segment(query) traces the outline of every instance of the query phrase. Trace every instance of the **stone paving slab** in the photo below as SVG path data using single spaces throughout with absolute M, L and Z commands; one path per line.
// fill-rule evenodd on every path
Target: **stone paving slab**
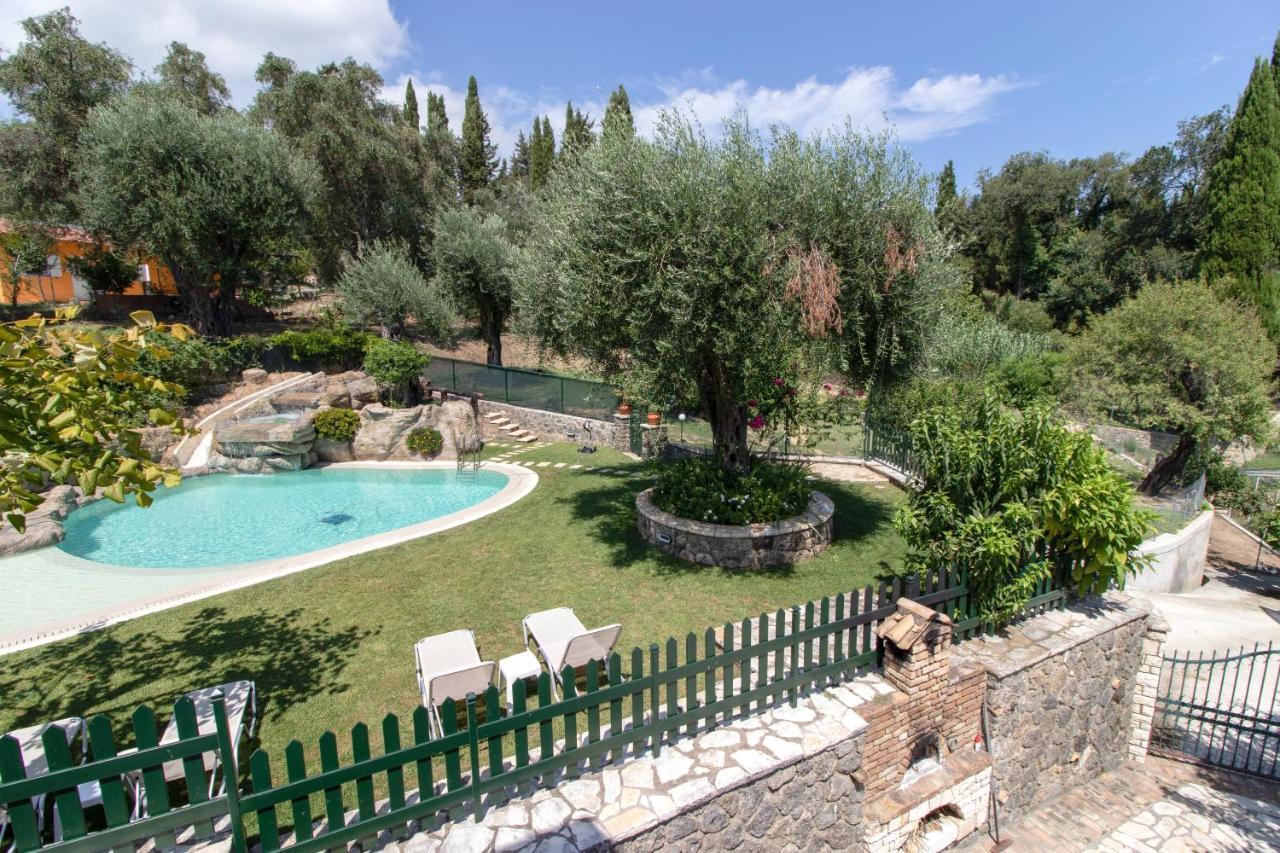
M 1252 777 L 1215 770 L 1149 755 L 1143 764 L 1131 762 L 1047 802 L 1016 821 L 1002 825 L 1001 837 L 1012 851 L 1071 853 L 1078 851 L 1105 851 L 1109 853 L 1148 853 L 1152 851 L 1280 851 L 1280 785 Z M 989 828 L 956 847 L 966 853 L 996 850 Z

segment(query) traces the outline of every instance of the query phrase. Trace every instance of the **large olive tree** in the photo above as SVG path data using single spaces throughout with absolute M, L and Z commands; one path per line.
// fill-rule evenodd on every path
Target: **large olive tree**
M 1138 426 L 1172 432 L 1180 438 L 1174 449 L 1157 463 L 1140 486 L 1144 492 L 1155 494 L 1179 474 L 1199 444 L 1216 438 L 1230 442 L 1243 437 L 1264 438 L 1269 428 L 1271 379 L 1277 354 L 1252 306 L 1223 296 L 1202 282 L 1153 283 L 1109 313 L 1097 317 L 1068 348 L 1073 402 L 1086 413 L 1112 413 Z
M 907 155 L 882 136 L 868 137 L 847 128 L 807 139 L 784 127 L 762 137 L 742 115 L 727 123 L 722 136 L 710 138 L 684 116 L 672 113 L 661 120 L 652 140 L 616 134 L 582 151 L 571 168 L 559 169 L 529 215 L 531 229 L 519 279 L 519 312 L 545 346 L 586 357 L 628 394 L 653 402 L 695 398 L 713 430 L 715 453 L 727 468 L 747 464 L 747 435 L 759 402 L 836 370 L 867 386 L 887 378 L 911 362 L 939 301 L 936 293 L 951 277 L 927 200 L 927 180 Z
M 314 167 L 282 138 L 228 110 L 205 116 L 184 100 L 152 87 L 140 86 L 112 105 L 96 109 L 81 136 L 80 201 L 86 227 L 110 236 L 115 245 L 139 247 L 157 255 L 170 270 L 190 320 L 202 334 L 228 333 L 239 288 L 259 285 L 290 258 L 297 245 L 317 180 Z

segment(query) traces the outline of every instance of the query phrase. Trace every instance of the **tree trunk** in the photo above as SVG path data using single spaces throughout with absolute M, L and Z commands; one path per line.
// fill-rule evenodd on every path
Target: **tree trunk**
M 704 370 L 699 389 L 702 406 L 712 430 L 714 454 L 725 469 L 742 469 L 748 466 L 746 411 L 741 400 L 736 399 L 726 382 L 720 365 L 713 363 Z
M 480 320 L 487 347 L 486 360 L 489 365 L 502 366 L 502 333 L 505 317 L 498 311 L 489 309 L 481 311 Z
M 1171 453 L 1159 459 L 1156 464 L 1139 485 L 1139 489 L 1142 493 L 1153 496 L 1157 494 L 1182 471 L 1195 450 L 1197 442 L 1191 434 L 1181 433 L 1177 444 Z
M 207 336 L 226 336 L 231 330 L 234 301 L 224 292 L 215 293 L 212 287 L 184 283 L 175 270 L 174 275 L 179 296 L 189 323 L 199 334 Z

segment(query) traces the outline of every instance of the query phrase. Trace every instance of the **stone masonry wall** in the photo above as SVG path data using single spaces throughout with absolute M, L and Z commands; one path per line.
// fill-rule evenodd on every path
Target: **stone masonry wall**
M 862 789 L 852 780 L 862 760 L 862 732 L 829 749 L 765 775 L 636 836 L 615 845 L 613 849 L 627 853 L 709 850 L 770 851 L 789 849 L 813 851 L 839 851 L 860 849 L 862 830 Z
M 1144 762 L 1148 749 L 1165 646 L 1170 626 L 1159 614 L 1153 613 L 1147 622 L 1147 629 L 1142 642 L 1141 658 L 1134 691 L 1133 712 L 1128 750 L 1129 758 L 1138 762 Z
M 492 412 L 500 412 L 529 432 L 536 433 L 541 440 L 560 442 L 567 440 L 567 433 L 576 433 L 575 441 L 582 443 L 591 442 L 600 447 L 608 447 L 624 451 L 629 449 L 629 435 L 626 421 L 593 419 L 522 407 L 480 399 L 479 408 L 482 416 Z M 485 438 L 490 439 L 500 436 L 499 432 L 485 425 Z
M 1144 658 L 1150 604 L 1117 592 L 1058 611 L 1053 611 L 1009 628 L 1005 636 L 971 640 L 956 647 L 953 655 L 985 667 L 993 770 L 1002 819 L 1011 819 L 1029 811 L 1032 807 L 1123 763 L 1131 755 L 1130 745 L 1138 738 L 1134 731 L 1135 688 Z

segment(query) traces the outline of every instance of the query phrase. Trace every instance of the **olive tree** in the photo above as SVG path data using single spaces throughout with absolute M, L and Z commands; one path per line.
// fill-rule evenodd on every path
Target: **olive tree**
M 1214 439 L 1230 442 L 1244 437 L 1265 438 L 1269 428 L 1271 380 L 1277 354 L 1252 306 L 1224 296 L 1201 282 L 1152 283 L 1109 313 L 1097 317 L 1068 347 L 1072 400 L 1084 413 L 1110 413 L 1136 426 L 1172 432 L 1179 437 L 1176 446 L 1153 467 L 1139 488 L 1154 495 L 1180 473 L 1199 445 Z
M 76 308 L 59 309 L 52 321 L 33 315 L 30 319 L 0 324 L 0 511 L 7 523 L 20 531 L 25 528 L 25 514 L 40 505 L 39 491 L 46 482 L 75 483 L 88 495 L 102 488 L 104 497 L 122 503 L 130 493 L 143 508 L 151 503 L 150 493 L 160 482 L 172 487 L 180 480 L 178 471 L 153 463 L 134 428 L 139 421 L 182 428 L 165 410 L 149 406 L 155 395 L 176 395 L 180 387 L 140 374 L 134 367 L 139 356 L 154 344 L 145 333 L 162 329 L 146 311 L 134 314 L 135 326 L 116 336 L 70 324 Z M 190 331 L 175 325 L 167 330 L 184 340 Z
M 713 432 L 715 453 L 725 467 L 745 467 L 753 405 L 779 388 L 799 389 L 825 372 L 844 372 L 860 386 L 885 381 L 912 363 L 952 274 L 928 204 L 928 177 L 884 136 L 867 137 L 847 128 L 807 139 L 784 127 L 760 136 L 742 115 L 726 123 L 722 137 L 710 138 L 683 115 L 667 114 L 650 140 L 618 133 L 580 152 L 571 166 L 559 169 L 529 215 L 530 232 L 520 274 L 519 313 L 546 347 L 587 358 L 626 393 L 648 401 L 696 399 Z
M 448 297 L 435 282 L 427 280 L 414 264 L 403 246 L 395 243 L 375 242 L 363 248 L 357 258 L 349 259 L 336 285 L 346 315 L 360 322 L 372 322 L 378 324 L 383 339 L 396 340 L 404 337 L 411 318 L 419 330 L 431 335 L 447 333 L 452 322 L 452 308 Z
M 516 250 L 508 235 L 508 224 L 500 215 L 471 208 L 445 208 L 436 216 L 433 255 L 435 279 L 440 288 L 450 294 L 457 305 L 477 318 L 487 346 L 487 364 L 502 365 L 502 335 L 512 312 Z
M 81 136 L 80 201 L 86 227 L 109 235 L 115 245 L 137 247 L 157 255 L 172 272 L 179 295 L 192 322 L 200 333 L 225 334 L 229 331 L 238 289 L 262 284 L 266 276 L 290 258 L 300 234 L 317 179 L 312 165 L 272 131 L 254 125 L 231 110 L 204 116 L 187 102 L 152 87 L 139 86 L 114 104 L 95 110 Z

